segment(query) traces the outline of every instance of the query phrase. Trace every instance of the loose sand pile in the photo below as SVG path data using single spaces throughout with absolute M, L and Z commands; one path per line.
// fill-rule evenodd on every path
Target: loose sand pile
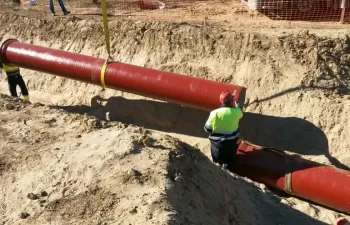
M 285 198 L 277 196 L 261 185 L 243 178 L 229 176 L 209 161 L 209 144 L 202 129 L 209 112 L 186 108 L 112 90 L 104 90 L 100 87 L 23 69 L 22 73 L 28 84 L 33 101 L 48 104 L 48 106 L 32 105 L 25 106 L 1 96 L 0 166 L 1 214 L 7 224 L 50 224 L 304 224 L 323 224 L 332 222 L 342 214 L 293 198 Z M 232 31 L 219 28 L 161 22 L 138 22 L 118 20 L 110 24 L 113 54 L 116 60 L 143 66 L 219 81 L 233 83 L 247 87 L 246 112 L 241 125 L 241 133 L 244 138 L 256 144 L 275 147 L 299 154 L 316 161 L 344 168 L 350 168 L 350 122 L 348 113 L 350 109 L 349 85 L 350 81 L 350 38 L 327 30 L 321 35 L 306 31 L 296 33 L 277 31 L 272 32 Z M 88 20 L 76 17 L 60 18 L 37 18 L 0 14 L 0 21 L 9 28 L 0 30 L 2 41 L 8 38 L 16 38 L 25 42 L 102 58 L 106 57 L 100 21 Z M 28 200 L 27 193 L 39 194 L 43 191 L 49 194 L 36 200 Z M 0 91 L 7 94 L 7 81 L 1 80 Z M 20 212 L 31 214 L 26 220 L 20 219 Z M 6 109 L 3 105 L 10 102 L 13 106 Z

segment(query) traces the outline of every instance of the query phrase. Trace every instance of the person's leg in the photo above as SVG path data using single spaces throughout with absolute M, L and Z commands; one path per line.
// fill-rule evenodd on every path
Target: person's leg
M 55 14 L 53 0 L 49 0 L 49 6 L 50 10 L 53 15 Z
M 28 90 L 22 76 L 20 75 L 18 75 L 17 79 L 17 83 L 20 87 L 23 97 L 23 99 L 28 101 L 29 99 L 29 95 Z
M 238 146 L 236 140 L 226 140 L 224 141 L 220 141 L 217 143 L 219 146 L 219 160 L 223 165 L 222 164 L 222 169 L 226 169 L 231 171 L 234 168 L 235 164 L 236 154 Z
M 14 76 L 8 76 L 8 80 L 9 90 L 12 97 L 18 97 L 16 89 L 17 84 Z
M 70 12 L 66 10 L 65 6 L 64 5 L 63 0 L 58 0 L 59 6 L 60 4 L 61 9 L 65 16 L 66 15 L 70 13 Z
M 224 144 L 225 146 L 225 156 L 227 164 L 227 169 L 230 171 L 232 171 L 235 166 L 236 158 L 236 156 L 238 148 L 237 140 L 229 140 Z
M 219 167 L 224 170 L 227 170 L 229 166 L 227 160 L 226 161 L 227 156 L 225 155 L 225 151 L 222 150 L 226 147 L 222 144 L 225 143 L 219 140 L 213 141 L 215 140 L 210 140 L 211 144 L 211 153 L 213 161 L 213 162 L 219 164 Z
M 220 167 L 222 163 L 219 160 L 219 147 L 215 141 L 211 140 L 210 139 L 211 149 L 211 153 L 212 159 L 214 163 L 219 163 L 220 165 Z

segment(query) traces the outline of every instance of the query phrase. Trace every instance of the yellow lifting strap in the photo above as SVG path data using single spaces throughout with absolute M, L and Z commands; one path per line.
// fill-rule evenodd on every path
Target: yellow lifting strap
M 107 59 L 105 61 L 103 66 L 102 66 L 100 78 L 101 82 L 101 85 L 104 87 L 102 88 L 106 88 L 105 77 L 105 73 L 110 59 L 112 59 L 110 55 L 110 43 L 109 32 L 107 16 L 106 1 L 107 0 L 101 0 L 101 5 L 103 21 L 103 28 L 105 39 L 106 47 L 108 55 Z
M 107 66 L 109 62 L 109 56 L 105 61 L 102 67 L 101 72 L 100 78 L 101 84 L 104 89 L 106 88 L 105 79 L 105 74 L 107 67 Z

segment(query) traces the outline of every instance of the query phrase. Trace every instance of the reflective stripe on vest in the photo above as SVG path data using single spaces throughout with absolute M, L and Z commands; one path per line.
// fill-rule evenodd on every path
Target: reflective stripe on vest
M 212 140 L 218 141 L 231 140 L 235 140 L 239 137 L 239 133 L 237 129 L 237 132 L 233 132 L 235 133 L 231 135 L 219 136 L 209 135 L 209 139 Z

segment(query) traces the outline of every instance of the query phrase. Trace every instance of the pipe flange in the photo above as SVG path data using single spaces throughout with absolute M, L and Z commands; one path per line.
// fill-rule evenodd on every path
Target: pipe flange
M 16 39 L 8 39 L 2 43 L 0 49 L 0 61 L 4 63 L 8 63 L 7 59 L 6 58 L 6 52 L 8 45 L 9 44 L 13 42 L 18 42 L 18 40 Z

